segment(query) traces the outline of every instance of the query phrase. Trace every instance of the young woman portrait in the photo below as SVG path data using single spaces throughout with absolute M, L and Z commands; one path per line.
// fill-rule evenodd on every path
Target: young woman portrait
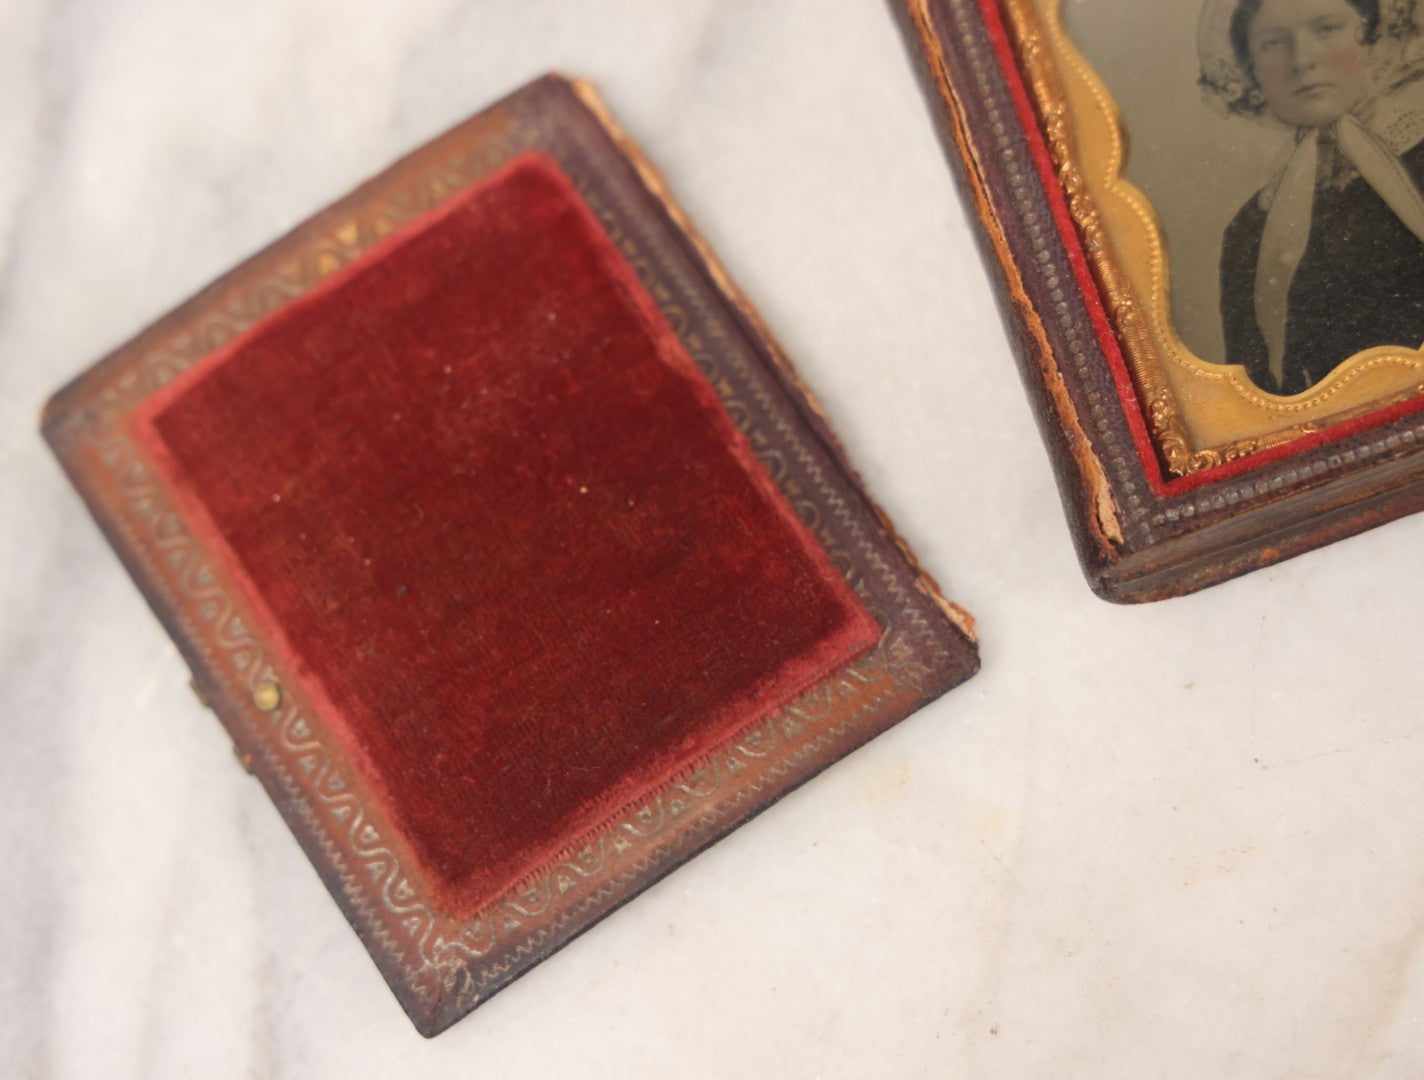
M 1226 226 L 1221 243 L 1220 306 L 1226 363 L 1243 364 L 1254 384 L 1274 394 L 1291 395 L 1307 390 L 1356 353 L 1379 346 L 1421 347 L 1424 333 L 1424 113 L 1401 107 L 1395 96 L 1419 77 L 1405 44 L 1418 36 L 1413 0 L 1207 0 L 1201 22 L 1202 85 L 1230 111 L 1290 133 L 1268 177 Z

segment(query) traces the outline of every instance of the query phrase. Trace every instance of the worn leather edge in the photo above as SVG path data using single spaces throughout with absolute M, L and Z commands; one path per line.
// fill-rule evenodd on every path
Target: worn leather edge
M 1022 380 L 1037 406 L 1034 412 L 1044 439 L 1062 451 L 1050 454 L 1063 501 L 1070 509 L 1071 530 L 1085 574 L 1093 582 L 1117 563 L 1124 540 L 1119 513 L 1108 478 L 1077 413 L 1039 315 L 1030 298 L 994 206 L 962 106 L 950 80 L 942 48 L 923 0 L 889 0 L 931 111 L 940 140 L 960 191 L 1004 320 L 1011 333 Z
M 897 530 L 889 516 L 869 494 L 858 472 L 853 468 L 822 404 L 802 379 L 755 306 L 738 287 L 681 206 L 674 199 L 663 176 L 629 134 L 616 121 L 590 81 L 572 78 L 568 84 L 579 101 L 589 110 L 633 166 L 645 188 L 660 203 L 677 232 L 686 240 L 691 253 L 702 265 L 713 284 L 746 323 L 749 335 L 762 343 L 784 388 L 805 414 L 813 430 L 849 478 L 860 497 L 866 502 L 915 574 L 918 589 L 933 602 L 971 644 L 977 645 L 974 617 L 965 609 L 947 598 L 932 575 L 927 572 Z

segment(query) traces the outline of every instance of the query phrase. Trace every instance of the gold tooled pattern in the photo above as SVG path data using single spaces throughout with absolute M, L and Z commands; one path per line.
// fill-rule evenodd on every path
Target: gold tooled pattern
M 1079 230 L 1086 253 L 1100 285 L 1109 316 L 1132 364 L 1139 392 L 1146 401 L 1148 426 L 1169 469 L 1179 475 L 1207 465 L 1207 460 L 1195 457 L 1173 393 L 1158 364 L 1143 361 L 1152 354 L 1151 338 L 1135 295 L 1113 257 L 1102 219 L 1073 150 L 1074 142 L 1066 97 L 1057 78 L 1057 67 L 1043 34 L 1032 0 L 1005 0 L 1023 72 L 1039 113 L 1049 152 L 1072 217 Z

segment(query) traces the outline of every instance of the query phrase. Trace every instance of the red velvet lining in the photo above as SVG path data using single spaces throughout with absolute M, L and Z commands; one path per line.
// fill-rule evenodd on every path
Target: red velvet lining
M 997 0 L 978 0 L 1006 84 L 1015 103 L 1037 169 L 1042 180 L 1055 221 L 1055 227 L 1064 244 L 1122 405 L 1149 485 L 1158 496 L 1179 496 L 1208 483 L 1222 481 L 1320 446 L 1344 440 L 1366 430 L 1424 410 L 1424 396 L 1361 415 L 1260 452 L 1177 478 L 1167 477 L 1149 433 L 1129 368 L 1101 299 L 1096 279 L 1086 259 L 1050 154 L 1042 136 L 1039 119 L 1020 77 L 1017 59 L 999 13 Z
M 880 630 L 779 492 L 632 272 L 552 159 L 530 153 L 401 232 L 150 399 L 134 428 L 198 530 L 245 594 L 285 662 L 408 838 L 442 907 L 457 915 L 479 909 L 607 818 L 875 643 Z

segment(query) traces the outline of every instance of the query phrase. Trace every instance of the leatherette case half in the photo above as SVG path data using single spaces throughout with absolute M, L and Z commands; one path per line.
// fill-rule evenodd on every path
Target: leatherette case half
M 203 291 L 55 395 L 43 430 L 102 528 L 189 663 L 196 687 L 224 723 L 419 1030 L 434 1035 L 629 898 L 841 756 L 966 678 L 978 667 L 969 621 L 916 565 L 859 485 L 823 416 L 753 312 L 587 86 L 548 76 L 424 146 Z

